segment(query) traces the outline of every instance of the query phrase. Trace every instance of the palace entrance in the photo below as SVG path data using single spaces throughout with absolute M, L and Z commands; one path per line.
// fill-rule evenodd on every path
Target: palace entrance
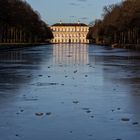
M 69 43 L 71 43 L 71 39 L 69 39 Z

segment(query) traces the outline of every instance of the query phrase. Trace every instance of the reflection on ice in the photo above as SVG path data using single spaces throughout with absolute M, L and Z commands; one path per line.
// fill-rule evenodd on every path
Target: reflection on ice
M 8 51 L 4 50 L 6 51 L 2 50 L 0 53 L 0 60 L 1 64 L 3 62 L 18 62 L 22 60 L 23 60 L 23 55 L 22 54 L 23 50 L 6 50 Z
M 88 52 L 88 45 L 84 44 L 80 45 L 82 44 L 58 44 L 54 46 L 53 49 L 53 55 L 54 63 L 59 64 L 87 64 L 89 63 Z
M 36 71 L 40 69 L 40 63 L 45 59 L 46 63 L 49 59 L 50 57 L 48 54 L 47 56 L 45 51 L 44 50 L 46 49 L 46 45 L 45 47 L 42 47 L 43 51 L 38 48 L 35 47 L 31 48 L 17 48 L 5 49 L 0 51 L 0 93 L 1 91 L 0 96 L 3 92 L 6 95 L 4 92 L 8 92 L 7 96 L 8 94 L 9 96 L 11 92 L 14 92 L 18 90 L 22 87 L 26 86 L 31 81 L 34 76 L 34 73 L 37 74 Z M 51 49 L 47 49 L 47 50 L 50 54 L 52 50 Z M 0 97 L 1 99 L 1 95 Z M 45 56 L 44 54 L 45 53 Z

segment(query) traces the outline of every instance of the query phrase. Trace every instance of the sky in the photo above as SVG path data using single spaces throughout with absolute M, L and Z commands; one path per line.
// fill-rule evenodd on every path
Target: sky
M 51 25 L 53 24 L 61 21 L 66 23 L 71 22 L 78 22 L 78 20 L 83 23 L 84 23 L 88 24 L 96 19 L 100 19 L 103 12 L 103 7 L 107 5 L 118 3 L 122 1 L 123 0 L 25 0 L 34 8 L 32 9 L 37 10 L 40 14 L 42 18 L 47 24 Z

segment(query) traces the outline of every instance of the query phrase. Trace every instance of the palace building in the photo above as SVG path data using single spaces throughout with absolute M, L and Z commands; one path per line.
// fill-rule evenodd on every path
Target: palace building
M 86 24 L 82 23 L 57 23 L 51 26 L 51 28 L 53 33 L 54 39 L 53 38 L 52 43 L 88 43 L 90 42 L 86 39 L 89 29 L 89 28 Z

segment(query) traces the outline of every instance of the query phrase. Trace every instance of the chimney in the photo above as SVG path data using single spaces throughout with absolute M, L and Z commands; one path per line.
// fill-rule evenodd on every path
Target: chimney
M 59 23 L 62 24 L 62 23 L 61 19 Z
M 80 21 L 78 19 L 78 24 L 80 24 Z

